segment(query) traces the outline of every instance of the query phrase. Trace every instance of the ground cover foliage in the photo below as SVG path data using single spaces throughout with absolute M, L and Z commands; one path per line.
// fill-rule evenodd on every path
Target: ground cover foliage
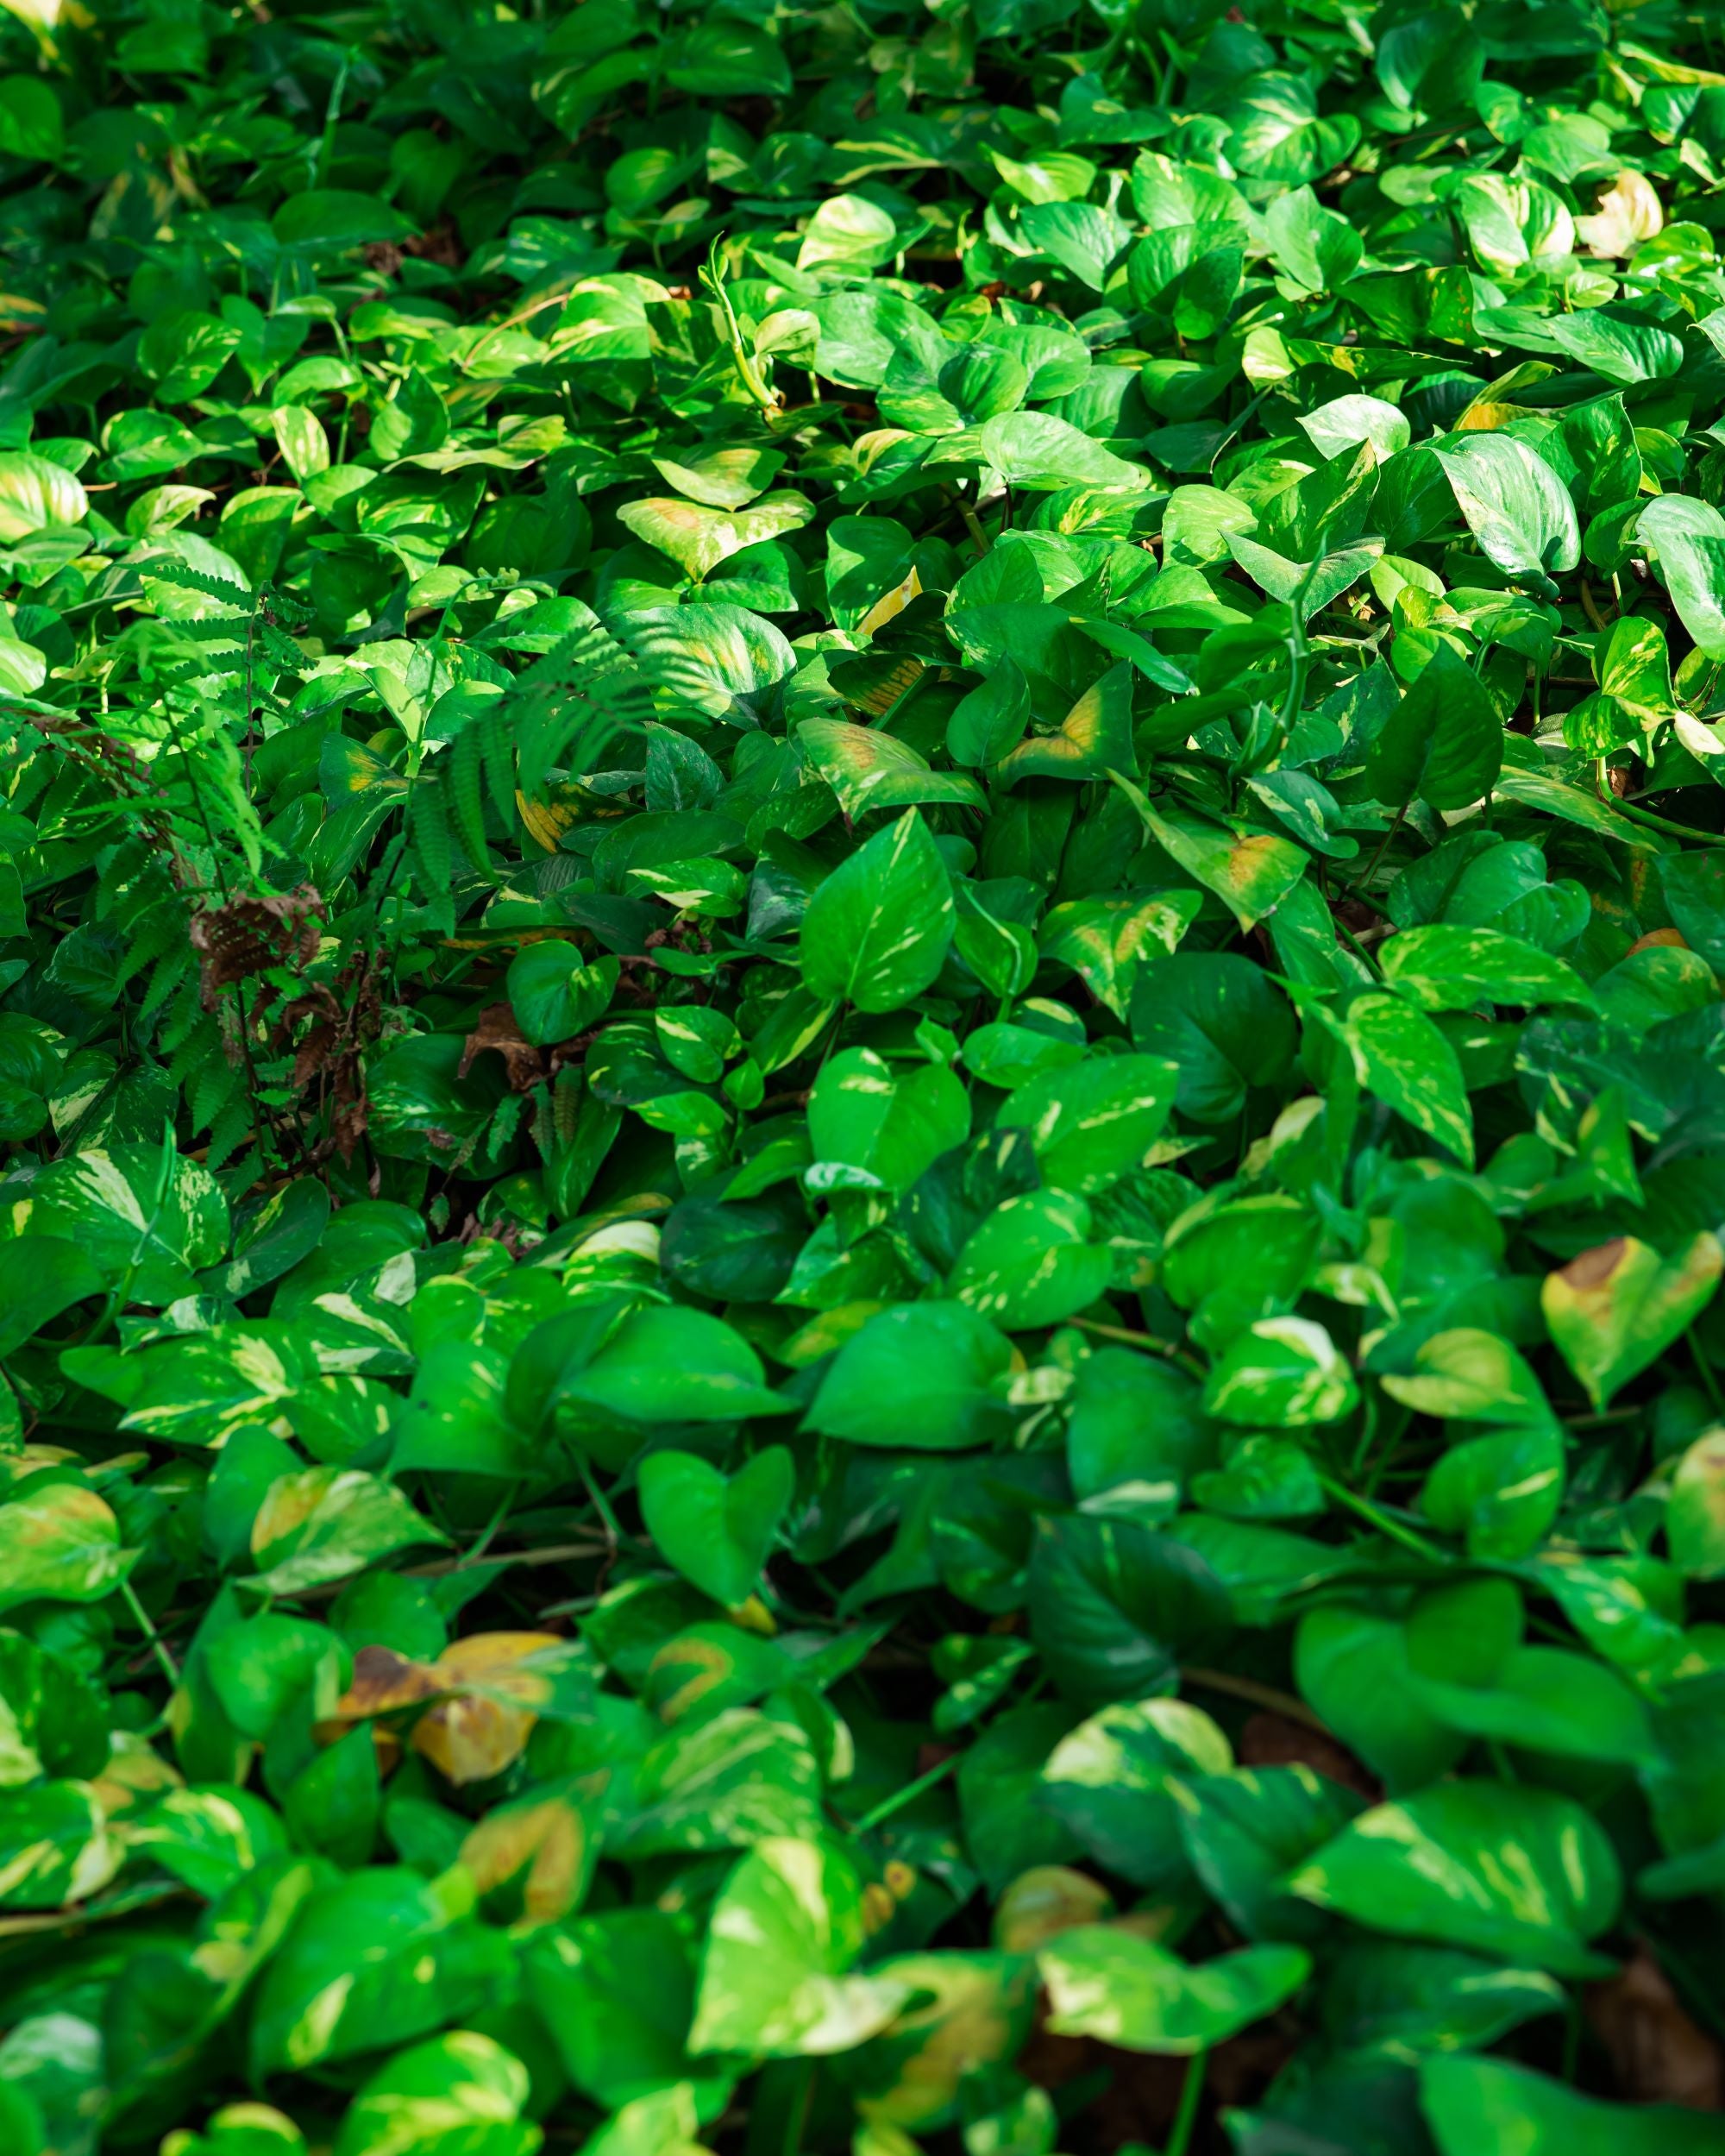
M 1233 2149 L 1241 2156 L 1621 2156 L 1718 2150 L 1725 1885 L 1725 1004 L 1724 80 L 1704 9 L 1027 0 L 848 5 L 76 6 L 12 0 L 0 23 L 0 2145 L 20 2156 L 912 2156 Z

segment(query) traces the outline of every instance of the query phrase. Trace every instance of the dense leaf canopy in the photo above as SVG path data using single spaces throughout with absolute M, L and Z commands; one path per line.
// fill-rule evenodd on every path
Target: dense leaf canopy
M 6 2156 L 1048 2156 L 1153 2146 L 1181 2156 L 1718 2156 L 1725 1946 L 1725 88 L 1712 9 L 1581 0 L 4 0 L 0 40 L 0 2136 Z

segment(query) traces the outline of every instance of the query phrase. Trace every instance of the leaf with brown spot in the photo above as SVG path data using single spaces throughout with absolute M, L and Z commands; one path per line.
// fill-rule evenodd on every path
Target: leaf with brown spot
M 1143 790 L 1116 770 L 1110 774 L 1139 814 L 1151 839 L 1185 872 L 1221 900 L 1233 914 L 1243 933 L 1276 910 L 1305 874 L 1309 856 L 1290 839 L 1267 833 L 1237 833 L 1165 803 L 1153 806 Z
M 459 1857 L 492 1914 L 510 1921 L 554 1922 L 579 1907 L 586 1893 L 598 1851 L 598 1834 L 577 1800 L 574 1784 L 538 1790 L 529 1799 L 495 1808 L 468 1833 Z
M 1540 1302 L 1551 1336 L 1597 1411 L 1677 1340 L 1712 1298 L 1725 1267 L 1725 1253 L 1715 1235 L 1703 1230 L 1669 1260 L 1634 1237 L 1617 1237 L 1582 1254 L 1544 1282 Z
M 518 1757 L 541 1714 L 561 1719 L 577 1719 L 590 1708 L 593 1667 L 583 1644 L 553 1634 L 503 1632 L 474 1635 L 449 1645 L 430 1669 L 444 1697 L 415 1725 L 412 1745 L 457 1784 L 490 1778 Z
M 359 1650 L 354 1658 L 352 1684 L 336 1704 L 336 1714 L 343 1720 L 354 1720 L 398 1711 L 439 1696 L 445 1688 L 434 1667 L 411 1660 L 381 1644 L 368 1644 Z

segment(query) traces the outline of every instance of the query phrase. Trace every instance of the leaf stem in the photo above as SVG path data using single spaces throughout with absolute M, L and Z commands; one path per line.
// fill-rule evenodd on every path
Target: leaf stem
M 1200 1377 L 1208 1374 L 1200 1360 L 1176 1344 L 1148 1333 L 1080 1317 L 1067 1321 L 1083 1331 L 1104 1339 L 1141 1348 L 1172 1360 Z
M 905 1786 L 854 1823 L 852 1831 L 856 1836 L 869 1832 L 954 1772 L 965 1754 L 955 1751 L 925 1773 Z
M 1190 2059 L 1182 2088 L 1178 2107 L 1170 2134 L 1165 2147 L 1164 2156 L 1187 2156 L 1196 2121 L 1207 2073 L 1208 2046 L 1197 2051 Z
M 1382 1533 L 1397 1542 L 1428 1562 L 1448 1569 L 1452 1562 L 1448 1555 L 1402 1524 L 1375 1504 L 1361 1497 L 1329 1476 L 1320 1473 L 1315 1476 L 1321 1488 L 1337 1502 L 1352 1510 Z

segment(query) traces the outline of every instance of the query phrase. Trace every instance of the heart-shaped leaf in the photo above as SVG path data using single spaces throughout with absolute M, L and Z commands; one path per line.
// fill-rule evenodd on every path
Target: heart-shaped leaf
M 670 1449 L 651 1452 L 642 1463 L 638 1482 L 643 1516 L 661 1554 L 693 1584 L 727 1607 L 738 1607 L 752 1594 L 794 1492 L 796 1469 L 789 1450 L 775 1445 L 762 1451 L 731 1478 L 698 1455 Z

